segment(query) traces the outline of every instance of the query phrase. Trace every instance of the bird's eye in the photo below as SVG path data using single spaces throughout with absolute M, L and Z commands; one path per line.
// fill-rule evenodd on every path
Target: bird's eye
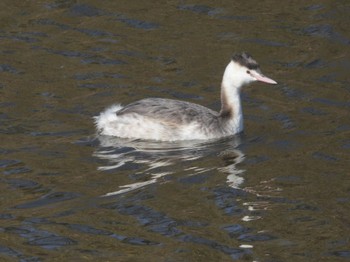
M 248 74 L 250 74 L 250 71 L 248 70 L 245 72 Z

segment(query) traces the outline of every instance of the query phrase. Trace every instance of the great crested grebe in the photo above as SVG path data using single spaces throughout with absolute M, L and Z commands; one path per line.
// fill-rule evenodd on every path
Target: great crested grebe
M 125 106 L 118 105 L 112 105 L 104 111 L 98 116 L 94 117 L 96 126 L 99 134 L 104 135 L 139 139 L 168 141 L 185 140 L 213 139 L 236 134 L 243 130 L 243 120 L 240 96 L 241 87 L 249 83 L 256 81 L 272 84 L 277 84 L 277 82 L 263 75 L 257 62 L 248 54 L 244 52 L 239 54 L 234 55 L 225 70 L 222 81 L 221 88 L 221 108 L 220 112 L 216 112 L 210 109 L 200 105 L 188 102 L 176 100 L 159 98 L 148 98 L 137 101 Z

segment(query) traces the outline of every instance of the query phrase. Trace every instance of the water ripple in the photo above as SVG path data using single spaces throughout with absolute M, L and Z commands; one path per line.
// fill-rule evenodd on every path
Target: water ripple
M 332 26 L 329 24 L 320 24 L 316 25 L 311 25 L 306 27 L 301 30 L 302 33 L 311 36 L 321 37 L 343 44 L 348 45 L 350 44 L 350 40 L 334 30 Z
M 69 14 L 72 16 L 85 16 L 90 17 L 104 15 L 105 13 L 105 12 L 97 8 L 87 4 L 74 4 L 69 10 Z
M 27 224 L 22 226 L 16 227 L 9 227 L 5 228 L 5 232 L 10 233 L 17 234 L 24 238 L 28 240 L 29 245 L 39 246 L 46 249 L 56 249 L 64 246 L 71 245 L 76 245 L 77 241 L 73 240 L 73 239 L 57 235 L 57 234 L 45 230 L 37 229 L 31 225 Z
M 211 16 L 219 14 L 223 12 L 223 10 L 219 8 L 214 8 L 204 5 L 200 5 L 190 4 L 188 5 L 182 5 L 178 6 L 178 9 L 181 10 L 189 11 L 193 12 L 193 13 L 210 15 Z
M 64 201 L 71 200 L 76 198 L 80 195 L 79 194 L 71 192 L 54 192 L 56 193 L 52 193 L 42 196 L 40 199 L 32 201 L 17 205 L 13 208 L 20 209 L 35 208 L 47 205 L 50 205 Z
M 171 166 L 177 166 L 177 163 L 182 162 L 182 168 L 186 171 L 187 177 L 182 177 L 179 181 L 185 182 L 187 181 L 198 182 L 206 178 L 205 172 L 209 171 L 216 168 L 212 167 L 205 169 L 197 169 L 192 163 L 199 160 L 204 156 L 218 153 L 229 163 L 224 167 L 217 167 L 216 169 L 227 175 L 227 181 L 229 186 L 238 188 L 244 179 L 241 175 L 243 171 L 237 168 L 237 164 L 241 163 L 244 159 L 243 153 L 236 149 L 240 142 L 240 138 L 238 137 L 213 142 L 193 141 L 170 143 L 165 143 L 123 139 L 113 137 L 101 136 L 99 138 L 102 147 L 95 152 L 94 156 L 106 162 L 106 165 L 98 167 L 102 171 L 109 171 L 119 169 L 126 165 L 128 169 L 132 168 L 131 165 L 135 167 L 145 166 L 146 167 L 137 171 L 131 176 L 135 179 L 142 180 L 119 186 L 119 190 L 107 193 L 105 196 L 117 195 L 145 187 L 156 183 L 165 177 L 173 173 Z

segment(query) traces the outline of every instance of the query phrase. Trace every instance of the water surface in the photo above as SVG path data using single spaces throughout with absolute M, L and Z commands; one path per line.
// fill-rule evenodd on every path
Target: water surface
M 348 73 L 350 66 L 349 2 L 325 0 L 285 4 L 279 1 L 214 2 L 210 1 L 167 1 L 163 3 L 139 1 L 47 1 L 1 1 L 0 53 L 0 157 L 1 218 L 0 260 L 14 261 L 227 261 L 345 261 L 350 259 L 349 220 L 350 87 Z M 218 110 L 220 106 L 219 89 L 222 73 L 232 54 L 239 51 L 248 51 L 260 63 L 264 73 L 279 82 L 275 87 L 256 83 L 244 89 L 242 94 L 245 124 L 245 134 L 215 141 L 194 141 L 183 143 L 148 142 L 96 136 L 92 118 L 107 106 L 116 102 L 124 104 L 146 97 L 162 97 L 190 101 Z

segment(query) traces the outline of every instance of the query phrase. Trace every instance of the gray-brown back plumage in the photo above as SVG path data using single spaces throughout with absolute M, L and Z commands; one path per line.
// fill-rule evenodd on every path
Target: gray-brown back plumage
M 218 113 L 210 109 L 200 105 L 188 102 L 176 100 L 159 98 L 146 98 L 130 104 L 121 109 L 120 111 L 116 112 L 117 116 L 122 116 L 128 114 L 136 114 L 153 119 L 158 122 L 172 125 L 175 129 L 177 126 L 181 126 L 193 124 L 197 124 L 201 126 L 202 131 L 206 133 L 217 131 L 221 132 L 221 120 Z

